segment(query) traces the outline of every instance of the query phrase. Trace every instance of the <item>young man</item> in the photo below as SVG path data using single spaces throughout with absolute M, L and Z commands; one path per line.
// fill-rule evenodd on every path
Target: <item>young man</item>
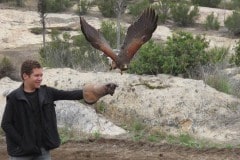
M 21 86 L 8 95 L 5 110 L 3 116 L 1 125 L 6 135 L 7 149 L 11 160 L 50 160 L 51 158 L 49 150 L 59 147 L 60 143 L 59 135 L 57 129 L 56 115 L 54 101 L 59 100 L 77 100 L 84 99 L 86 103 L 93 104 L 100 98 L 108 94 L 113 95 L 117 85 L 113 83 L 109 83 L 104 85 L 95 85 L 91 84 L 84 86 L 82 90 L 65 91 L 56 89 L 45 85 L 41 85 L 43 74 L 43 70 L 39 62 L 32 60 L 26 60 L 21 67 L 21 77 L 23 82 Z

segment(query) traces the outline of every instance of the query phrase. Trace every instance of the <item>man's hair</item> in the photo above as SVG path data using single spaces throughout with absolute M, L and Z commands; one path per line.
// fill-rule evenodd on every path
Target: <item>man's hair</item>
M 38 68 L 42 68 L 39 62 L 35 60 L 27 60 L 23 62 L 21 68 L 21 77 L 23 80 L 23 75 L 24 73 L 28 75 L 30 75 L 33 71 L 33 69 Z

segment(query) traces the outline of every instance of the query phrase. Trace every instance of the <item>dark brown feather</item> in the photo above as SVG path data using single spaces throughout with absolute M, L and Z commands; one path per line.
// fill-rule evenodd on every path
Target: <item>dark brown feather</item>
M 123 45 L 121 49 L 120 55 L 118 56 L 124 57 L 126 58 L 127 56 L 129 62 L 141 46 L 149 40 L 152 36 L 152 34 L 155 30 L 157 26 L 158 17 L 156 14 L 154 9 L 150 8 L 148 8 L 142 13 L 138 20 L 129 27 Z
M 119 55 L 115 54 L 114 52 L 100 32 L 86 22 L 83 17 L 80 17 L 80 19 L 81 29 L 86 39 L 90 42 L 93 47 L 103 52 L 113 60 L 112 66 L 111 68 L 113 69 L 118 68 L 122 71 L 128 69 L 128 65 L 133 57 L 140 47 L 150 39 L 157 26 L 158 17 L 156 14 L 154 9 L 150 8 L 147 8 L 141 15 L 138 20 L 131 25 L 129 27 L 123 44 Z
M 82 32 L 87 40 L 88 41 L 89 41 L 92 46 L 97 49 L 102 51 L 103 52 L 114 61 L 116 61 L 116 56 L 117 56 L 107 42 L 101 33 L 93 27 L 87 23 L 83 17 L 80 17 L 80 21 L 81 27 Z

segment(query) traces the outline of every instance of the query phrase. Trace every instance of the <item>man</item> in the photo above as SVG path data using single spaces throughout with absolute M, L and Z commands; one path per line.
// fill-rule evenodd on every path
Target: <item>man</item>
M 50 160 L 51 158 L 49 150 L 59 147 L 60 143 L 59 135 L 57 129 L 56 115 L 54 101 L 59 100 L 77 100 L 84 99 L 85 102 L 91 104 L 95 103 L 98 99 L 108 94 L 113 95 L 117 85 L 113 83 L 109 83 L 104 85 L 95 85 L 91 84 L 83 86 L 83 90 L 75 90 L 69 91 L 59 90 L 45 85 L 41 85 L 43 74 L 43 70 L 39 62 L 34 60 L 26 60 L 21 67 L 21 77 L 23 82 L 21 86 L 8 95 L 5 110 L 3 116 L 1 125 L 6 135 L 7 150 L 11 160 Z

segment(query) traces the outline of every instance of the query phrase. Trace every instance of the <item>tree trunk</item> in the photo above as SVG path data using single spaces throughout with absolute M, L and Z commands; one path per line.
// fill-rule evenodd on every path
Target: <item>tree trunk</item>
M 43 42 L 43 47 L 45 50 L 45 41 L 46 29 L 45 16 L 46 18 L 45 12 L 46 14 L 46 3 L 45 1 L 47 0 L 39 0 L 38 3 L 38 13 L 39 11 L 42 27 Z
M 46 26 L 45 19 L 45 15 L 43 15 L 42 21 L 43 31 L 42 29 L 43 33 L 42 31 L 43 37 L 43 46 L 45 50 L 45 46 L 46 40 L 45 41 L 46 30 Z
M 115 9 L 117 16 L 117 32 L 116 30 L 117 34 L 117 50 L 120 51 L 121 36 L 121 25 L 120 23 L 121 19 L 121 15 L 124 10 L 124 0 L 118 0 L 116 5 L 116 9 Z

